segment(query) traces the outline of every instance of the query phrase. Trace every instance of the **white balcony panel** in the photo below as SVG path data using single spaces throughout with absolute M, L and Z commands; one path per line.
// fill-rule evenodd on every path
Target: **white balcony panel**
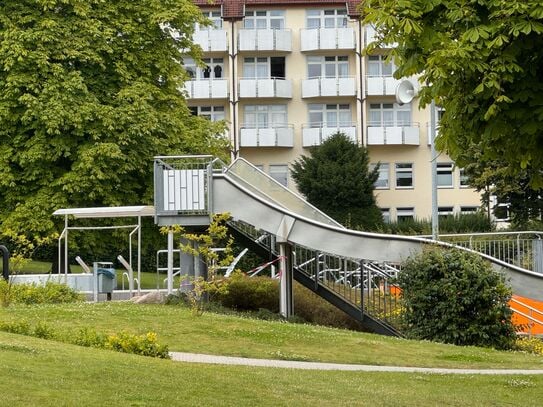
M 356 143 L 357 142 L 356 135 L 356 126 L 345 126 L 343 127 L 304 127 L 302 130 L 302 135 L 303 147 L 309 147 L 319 145 L 331 136 L 339 132 L 344 134 L 352 141 Z
M 272 147 L 276 145 L 276 130 L 272 128 L 266 128 L 262 129 L 258 129 L 258 145 L 262 147 Z
M 185 82 L 185 90 L 187 91 L 189 99 L 221 99 L 227 98 L 228 94 L 228 88 L 226 79 L 204 79 L 202 80 L 193 80 Z
M 402 135 L 402 127 L 396 126 L 389 126 L 391 127 L 386 127 L 385 134 L 385 144 L 390 145 L 401 145 L 403 140 Z
M 375 41 L 376 39 L 376 32 L 374 27 L 370 25 L 369 25 L 365 27 L 365 45 L 367 45 Z
M 242 147 L 254 147 L 258 146 L 258 129 L 253 129 L 244 128 L 240 129 L 240 143 Z
M 353 28 L 318 28 L 313 29 L 301 29 L 301 51 L 330 50 L 340 50 L 355 49 L 355 37 Z
M 370 145 L 384 145 L 385 143 L 385 128 L 381 126 L 376 126 L 378 127 L 368 127 L 367 132 L 367 139 L 368 137 L 367 144 Z
M 307 147 L 316 146 L 321 144 L 321 129 L 319 128 L 311 128 L 307 127 L 302 129 L 302 137 L 303 147 Z
M 292 49 L 292 36 L 290 30 L 264 30 L 242 29 L 239 33 L 239 51 L 285 51 L 290 52 Z
M 386 126 L 388 127 L 377 126 L 373 127 L 371 125 L 368 129 L 368 145 L 419 145 L 420 141 L 420 132 L 418 126 Z
M 241 147 L 293 147 L 294 135 L 293 126 L 287 126 L 289 127 L 265 128 L 241 128 L 240 135 L 240 139 Z
M 193 41 L 201 47 L 204 52 L 226 52 L 228 48 L 227 47 L 227 35 L 225 30 L 219 29 L 206 29 L 195 31 L 193 37 Z
M 284 98 L 292 98 L 292 83 L 290 80 L 276 79 L 241 79 L 239 89 L 241 98 L 273 98 L 277 97 Z
M 384 77 L 384 95 L 395 95 L 396 93 L 396 89 L 399 84 L 402 80 L 399 80 L 392 77 Z
M 420 134 L 419 127 L 405 127 L 403 128 L 404 136 L 404 144 L 409 145 L 419 145 L 420 143 Z
M 384 96 L 391 96 L 395 95 L 397 86 L 402 81 L 396 79 L 392 77 L 367 77 L 366 79 L 367 86 L 366 91 L 367 95 Z
M 319 97 L 350 96 L 356 96 L 356 85 L 355 78 L 316 78 L 303 80 L 302 85 L 302 98 Z

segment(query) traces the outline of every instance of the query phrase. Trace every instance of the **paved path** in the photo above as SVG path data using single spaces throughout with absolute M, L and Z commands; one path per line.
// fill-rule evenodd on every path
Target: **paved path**
M 343 364 L 279 360 L 247 358 L 176 352 L 170 352 L 171 360 L 184 362 L 195 363 L 235 365 L 283 368 L 314 370 L 330 370 L 353 371 L 380 372 L 395 372 L 449 374 L 473 374 L 496 375 L 543 375 L 543 370 L 499 369 L 463 369 L 408 367 Z

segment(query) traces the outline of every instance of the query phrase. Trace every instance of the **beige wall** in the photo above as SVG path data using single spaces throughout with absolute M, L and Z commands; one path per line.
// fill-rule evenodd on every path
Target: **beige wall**
M 357 123 L 357 139 L 362 140 L 361 118 L 358 112 L 360 101 L 355 97 L 312 98 L 301 99 L 302 80 L 307 78 L 307 55 L 349 55 L 349 75 L 356 78 L 357 95 L 360 89 L 359 78 L 360 68 L 355 50 L 342 50 L 322 52 L 315 51 L 301 53 L 300 48 L 300 30 L 305 28 L 306 8 L 296 6 L 291 8 L 277 7 L 276 9 L 286 10 L 285 27 L 292 31 L 292 52 L 267 52 L 259 51 L 237 53 L 237 77 L 236 89 L 239 85 L 239 79 L 243 74 L 243 58 L 247 56 L 286 56 L 286 77 L 292 81 L 292 99 L 268 99 L 256 98 L 238 100 L 238 126 L 244 122 L 244 106 L 251 104 L 286 104 L 288 108 L 288 123 L 294 125 L 294 148 L 253 147 L 240 149 L 240 155 L 255 164 L 264 166 L 264 171 L 268 171 L 269 165 L 280 164 L 292 164 L 300 155 L 309 153 L 302 146 L 302 125 L 308 122 L 308 103 L 339 104 L 350 104 L 353 123 Z M 427 141 L 429 109 L 419 110 L 416 99 L 412 108 L 412 121 L 420 126 L 420 146 L 403 145 L 369 146 L 371 162 L 390 163 L 390 187 L 385 190 L 376 190 L 378 205 L 384 208 L 390 208 L 392 220 L 395 216 L 395 207 L 414 207 L 416 217 L 429 219 L 431 208 L 430 147 Z M 461 206 L 480 206 L 480 196 L 474 191 L 459 187 L 459 171 L 455 168 L 454 177 L 454 188 L 439 189 L 438 196 L 439 206 L 453 206 L 457 212 Z M 414 163 L 414 187 L 410 189 L 398 189 L 394 187 L 394 163 Z M 226 117 L 232 119 L 232 109 L 227 100 L 188 101 L 190 105 L 225 105 Z M 391 96 L 369 96 L 364 104 L 367 109 L 370 103 L 393 103 L 395 99 Z M 208 56 L 223 57 L 225 62 L 225 77 L 230 79 L 230 59 L 227 53 L 213 53 Z M 228 33 L 228 43 L 230 47 L 232 36 L 230 22 L 224 22 L 223 27 Z M 358 22 L 350 21 L 348 26 L 353 28 L 356 36 L 357 48 L 359 43 L 358 32 Z M 235 22 L 236 47 L 239 29 L 244 27 L 242 22 Z M 438 162 L 450 162 L 449 158 L 443 154 L 438 157 Z M 295 189 L 294 182 L 289 178 L 288 187 Z M 262 10 L 265 8 L 247 7 L 247 10 Z M 232 101 L 232 84 L 230 84 Z

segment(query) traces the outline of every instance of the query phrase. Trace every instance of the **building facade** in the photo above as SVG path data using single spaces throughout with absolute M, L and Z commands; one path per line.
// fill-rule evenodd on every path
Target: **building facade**
M 226 120 L 235 156 L 243 157 L 286 186 L 296 189 L 289 175 L 289 165 L 312 147 L 339 131 L 368 148 L 372 163 L 380 163 L 380 176 L 376 186 L 377 202 L 386 220 L 399 220 L 407 218 L 429 218 L 431 213 L 430 108 L 419 109 L 416 97 L 412 103 L 401 105 L 396 104 L 395 91 L 399 81 L 393 78 L 394 66 L 386 61 L 386 47 L 366 57 L 363 48 L 374 39 L 373 27 L 361 25 L 355 2 L 342 2 L 322 0 L 216 0 L 212 3 L 206 0 L 194 0 L 214 25 L 207 27 L 197 27 L 194 39 L 204 51 L 204 67 L 198 66 L 190 59 L 185 59 L 185 67 L 191 78 L 185 85 L 189 105 L 194 113 L 215 120 Z M 445 154 L 438 157 L 438 204 L 440 214 L 474 212 L 480 206 L 480 196 L 466 185 L 462 173 Z M 415 86 L 419 86 L 416 79 L 408 78 Z

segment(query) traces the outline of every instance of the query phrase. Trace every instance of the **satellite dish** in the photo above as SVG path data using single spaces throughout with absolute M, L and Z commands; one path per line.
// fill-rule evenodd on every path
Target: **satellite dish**
M 402 80 L 398 85 L 395 92 L 396 98 L 397 103 L 401 105 L 406 104 L 411 102 L 417 94 L 417 92 L 413 84 L 410 80 Z

